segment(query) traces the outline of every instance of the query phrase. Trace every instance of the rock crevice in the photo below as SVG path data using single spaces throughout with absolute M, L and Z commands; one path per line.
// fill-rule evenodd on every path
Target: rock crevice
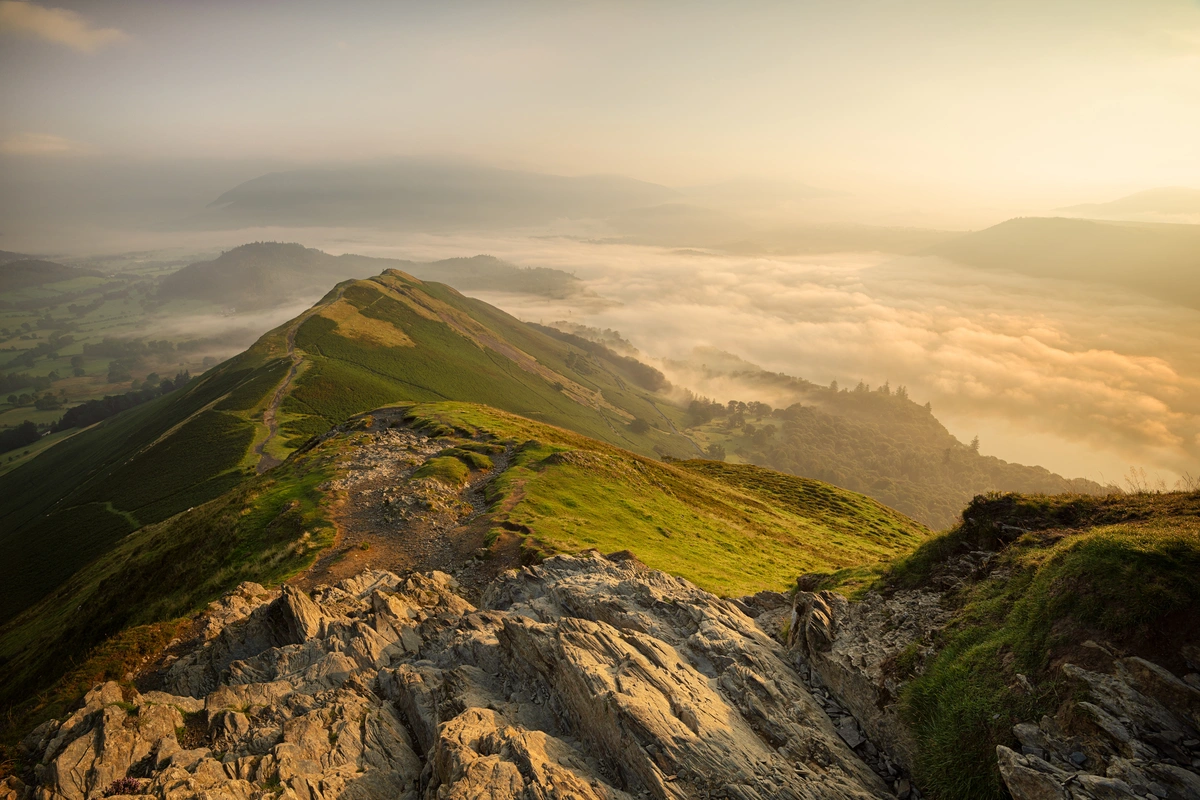
M 110 683 L 96 687 L 70 717 L 39 726 L 23 743 L 35 771 L 31 784 L 11 791 L 30 800 L 78 800 L 131 791 L 170 800 L 201 797 L 396 798 L 773 798 L 862 800 L 892 796 L 888 788 L 847 744 L 789 663 L 787 653 L 734 604 L 626 558 L 587 555 L 551 557 L 541 565 L 507 573 L 490 585 L 478 607 L 464 600 L 452 578 L 439 572 L 408 577 L 370 571 L 307 595 L 289 586 L 276 593 L 249 584 L 214 606 L 202 639 L 162 672 L 160 691 L 135 692 Z

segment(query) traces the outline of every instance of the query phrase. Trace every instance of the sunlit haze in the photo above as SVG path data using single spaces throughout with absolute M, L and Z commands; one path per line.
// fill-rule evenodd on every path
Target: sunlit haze
M 975 219 L 1089 200 L 1094 192 L 1200 182 L 1200 5 L 1186 0 L 1069 0 L 958 3 L 933 0 L 737 4 L 717 3 L 196 3 L 145 1 L 61 4 L 79 20 L 72 35 L 61 18 L 26 19 L 33 3 L 0 3 L 2 142 L 5 158 L 232 159 L 315 162 L 421 154 L 465 156 L 495 164 L 570 174 L 614 172 L 677 186 L 751 176 L 798 180 L 838 191 L 874 191 L 876 203 L 897 216 L 956 216 L 945 204 L 967 204 Z
M 1075 273 L 1045 274 L 1021 255 L 935 250 L 947 238 L 1019 217 L 1068 216 L 1143 222 L 1200 223 L 1200 118 L 1200 4 L 1191 0 L 1122 0 L 715 3 L 575 3 L 55 2 L 4 0 L 0 4 L 0 249 L 70 260 L 140 251 L 149 259 L 196 260 L 256 239 L 294 241 L 331 251 L 417 259 L 490 253 L 522 266 L 549 266 L 577 274 L 603 303 L 486 292 L 487 300 L 527 320 L 566 318 L 623 332 L 653 364 L 685 361 L 695 347 L 716 347 L 767 369 L 818 381 L 903 384 L 963 441 L 980 433 L 982 452 L 1111 483 L 1132 463 L 1172 481 L 1193 469 L 1200 447 L 1197 305 L 1163 289 L 1131 295 L 1146 245 L 1085 286 Z M 316 297 L 297 298 L 237 322 L 245 340 Z M 544 176 L 619 176 L 586 184 L 567 202 L 537 182 Z M 747 390 L 695 374 L 675 376 L 687 388 L 726 401 Z M 143 334 L 211 324 L 200 315 L 144 322 Z

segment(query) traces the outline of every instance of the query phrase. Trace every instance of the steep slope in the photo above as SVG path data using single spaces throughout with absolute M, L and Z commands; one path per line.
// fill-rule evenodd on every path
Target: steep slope
M 5 584 L 0 620 L 18 612 L 128 533 L 216 497 L 258 470 L 279 462 L 309 438 L 352 415 L 389 402 L 452 399 L 484 403 L 558 425 L 649 455 L 695 453 L 690 441 L 668 430 L 645 383 L 645 371 L 633 372 L 623 359 L 584 352 L 442 285 L 425 283 L 390 271 L 370 280 L 344 283 L 307 313 L 262 337 L 254 346 L 181 390 L 113 418 L 58 445 L 0 478 L 0 547 L 15 556 L 0 561 L 0 578 Z M 636 431 L 628 425 L 635 417 L 650 421 L 650 427 Z
M 1031 275 L 1114 285 L 1166 301 L 1200 309 L 1200 225 L 1186 225 L 1108 222 L 1061 218 L 1019 218 L 936 245 L 926 252 L 970 266 L 992 269 L 1003 269 Z
M 503 570 L 558 552 L 629 550 L 647 564 L 687 578 L 708 589 L 734 595 L 787 587 L 798 571 L 835 569 L 898 558 L 925 540 L 928 530 L 870 499 L 823 484 L 746 467 L 697 462 L 663 463 L 574 433 L 480 406 L 443 403 L 374 411 L 339 427 L 269 472 L 250 479 L 218 499 L 124 537 L 77 572 L 56 591 L 0 628 L 0 703 L 7 707 L 46 687 L 98 643 L 129 625 L 144 625 L 185 615 L 248 579 L 270 585 L 298 574 L 302 586 L 337 580 L 365 569 L 425 570 L 438 568 L 455 573 L 470 599 Z M 61 689 L 23 703 L 13 717 L 19 724 L 66 701 Z

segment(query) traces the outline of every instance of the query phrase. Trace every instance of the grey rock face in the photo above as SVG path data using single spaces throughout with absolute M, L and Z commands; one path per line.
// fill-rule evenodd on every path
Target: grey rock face
M 1013 800 L 1067 800 L 1153 798 L 1168 800 L 1200 800 L 1200 675 L 1190 673 L 1182 679 L 1158 665 L 1137 657 L 1111 659 L 1111 672 L 1093 672 L 1068 663 L 1061 667 L 1065 676 L 1081 688 L 1088 698 L 1070 700 L 1055 717 L 1017 724 L 1012 731 L 1021 751 L 1004 746 L 997 747 L 998 768 Z M 873 593 L 857 604 L 831 592 L 798 592 L 794 603 L 788 641 L 800 663 L 801 675 L 809 674 L 825 688 L 815 690 L 835 719 L 839 703 L 854 717 L 842 719 L 839 731 L 852 747 L 862 743 L 853 723 L 860 725 L 867 737 L 903 767 L 911 768 L 916 746 L 897 714 L 896 699 L 902 686 L 888 668 L 900 654 L 920 655 L 919 649 L 948 619 L 939 591 L 898 591 L 888 597 Z M 1200 654 L 1188 646 L 1183 653 L 1185 663 L 1196 669 Z M 966 556 L 957 560 L 965 572 L 984 559 Z M 955 572 L 944 583 L 952 587 Z M 1083 644 L 1104 651 L 1092 641 Z M 1029 689 L 1028 679 L 1016 676 Z
M 798 592 L 794 602 L 788 638 L 789 646 L 861 725 L 870 740 L 887 751 L 892 759 L 907 770 L 911 770 L 916 748 L 907 729 L 898 717 L 896 703 L 900 687 L 899 681 L 889 673 L 887 666 L 909 648 L 931 640 L 933 633 L 944 625 L 950 614 L 942 607 L 940 592 L 900 591 L 888 597 L 871 592 L 862 602 L 851 604 L 836 592 Z
M 1089 699 L 1076 702 L 1073 714 L 1061 714 L 1066 724 L 1045 716 L 1039 724 L 1024 723 L 1013 729 L 1024 751 L 1021 755 L 1004 746 L 997 747 L 1000 772 L 1015 800 L 1110 798 L 1117 800 L 1149 797 L 1170 800 L 1200 800 L 1200 692 L 1162 667 L 1138 657 L 1114 659 L 1111 674 L 1086 670 L 1070 663 L 1062 666 L 1066 676 L 1086 689 Z
M 461 598 L 452 579 L 441 573 L 400 578 L 387 572 L 368 572 L 308 596 L 287 586 L 280 594 L 242 586 L 240 600 L 218 603 L 203 642 L 169 667 L 166 690 L 126 696 L 115 682 L 97 686 L 75 714 L 36 729 L 23 744 L 36 766 L 36 786 L 4 786 L 13 797 L 81 800 L 102 796 L 119 779 L 136 778 L 136 791 L 169 800 L 192 798 L 550 798 L 711 797 L 861 800 L 891 796 L 882 781 L 857 757 L 786 661 L 786 653 L 732 603 L 632 561 L 585 555 L 553 558 L 495 581 L 478 609 Z

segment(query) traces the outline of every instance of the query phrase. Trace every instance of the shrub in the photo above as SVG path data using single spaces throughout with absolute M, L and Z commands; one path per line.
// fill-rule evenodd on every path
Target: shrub
M 126 776 L 115 780 L 103 791 L 104 797 L 111 797 L 119 795 L 135 795 L 143 793 L 143 781 L 132 777 Z

